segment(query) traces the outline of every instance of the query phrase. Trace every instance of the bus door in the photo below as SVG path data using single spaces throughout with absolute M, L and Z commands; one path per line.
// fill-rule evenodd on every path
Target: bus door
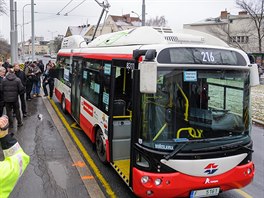
M 132 72 L 134 63 L 130 60 L 113 60 L 112 67 L 113 65 L 111 76 L 112 80 L 111 89 L 112 113 L 111 111 L 112 127 L 111 125 L 112 131 L 110 137 L 111 158 L 111 162 L 114 167 L 122 177 L 127 184 L 129 185 L 131 155 L 130 151 L 131 147 L 131 138 L 132 116 L 132 79 Z
M 82 59 L 77 59 L 73 58 L 72 67 L 72 77 L 71 94 L 71 110 L 73 118 L 79 123 L 80 111 L 80 94 L 81 86 L 80 88 L 82 76 L 81 75 L 82 63 Z

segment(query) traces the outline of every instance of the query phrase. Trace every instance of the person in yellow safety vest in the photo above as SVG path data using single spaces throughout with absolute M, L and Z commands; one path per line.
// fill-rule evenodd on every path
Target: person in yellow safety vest
M 20 146 L 16 139 L 15 139 L 9 134 L 8 133 L 8 124 L 9 126 L 8 118 L 5 114 L 4 116 L 0 117 L 0 144 L 3 150 L 4 156 L 4 160 L 0 162 L 0 198 L 7 198 L 10 194 L 14 188 L 18 180 L 23 173 L 29 163 L 30 159 L 30 157 L 26 154 L 24 152 Z

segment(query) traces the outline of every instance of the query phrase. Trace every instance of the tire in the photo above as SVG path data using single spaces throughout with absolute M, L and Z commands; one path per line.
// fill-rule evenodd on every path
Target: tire
M 102 163 L 107 164 L 106 154 L 106 150 L 105 145 L 103 139 L 103 134 L 101 130 L 102 129 L 99 129 L 96 134 L 96 143 L 95 141 L 96 151 L 99 158 Z
M 63 93 L 61 100 L 61 107 L 62 111 L 66 114 L 67 112 L 66 107 L 66 103 L 65 96 Z

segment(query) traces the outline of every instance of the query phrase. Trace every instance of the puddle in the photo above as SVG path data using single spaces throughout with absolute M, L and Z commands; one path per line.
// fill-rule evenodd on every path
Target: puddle
M 64 166 L 60 163 L 55 161 L 56 162 L 48 162 L 48 166 L 51 171 L 54 178 L 56 182 L 61 188 L 66 189 L 66 185 L 68 176 Z

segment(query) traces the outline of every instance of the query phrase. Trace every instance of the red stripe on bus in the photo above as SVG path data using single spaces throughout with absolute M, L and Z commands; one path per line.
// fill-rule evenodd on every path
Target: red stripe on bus
M 84 58 L 93 59 L 107 60 L 118 59 L 132 59 L 132 54 L 104 54 L 102 53 L 98 54 L 82 53 L 71 53 L 62 52 L 58 53 L 58 56 L 68 56 L 66 57 L 75 56 L 79 56 Z
M 86 111 L 92 118 L 93 116 L 93 108 L 90 104 L 85 101 L 84 100 L 82 104 L 84 111 Z

